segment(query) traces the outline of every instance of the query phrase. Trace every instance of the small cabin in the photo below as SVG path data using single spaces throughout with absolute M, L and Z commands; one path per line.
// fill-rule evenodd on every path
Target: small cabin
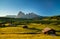
M 43 29 L 42 32 L 44 34 L 55 35 L 56 35 L 56 31 L 53 29 L 47 27 Z
M 28 26 L 26 25 L 24 25 L 23 28 L 28 28 Z

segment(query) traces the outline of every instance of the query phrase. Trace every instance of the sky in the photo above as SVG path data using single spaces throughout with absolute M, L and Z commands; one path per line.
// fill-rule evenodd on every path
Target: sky
M 33 12 L 38 15 L 43 16 L 47 16 L 60 15 L 60 0 L 0 0 L 0 16 L 11 15 L 17 15 L 19 11 L 21 11 L 25 13 L 25 14 Z

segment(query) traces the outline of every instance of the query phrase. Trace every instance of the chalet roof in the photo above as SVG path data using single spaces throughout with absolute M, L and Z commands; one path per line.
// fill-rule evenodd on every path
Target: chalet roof
M 44 28 L 42 31 L 42 32 L 46 32 L 52 29 L 48 27 Z

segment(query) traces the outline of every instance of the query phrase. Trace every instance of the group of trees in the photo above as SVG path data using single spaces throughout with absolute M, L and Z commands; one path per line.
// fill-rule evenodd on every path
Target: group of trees
M 51 20 L 60 20 L 60 15 L 56 16 L 52 16 L 42 18 L 44 19 Z

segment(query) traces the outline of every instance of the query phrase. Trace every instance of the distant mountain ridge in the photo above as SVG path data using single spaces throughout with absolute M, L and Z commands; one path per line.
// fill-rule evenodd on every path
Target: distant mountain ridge
M 26 14 L 21 11 L 18 11 L 20 12 L 16 15 L 6 15 L 6 17 L 13 18 L 23 18 L 28 19 L 39 18 L 40 16 L 32 12 L 27 14 Z M 41 17 L 42 17 L 42 16 L 41 15 Z
M 15 18 L 17 16 L 15 15 L 6 15 L 5 17 L 11 18 Z
M 29 19 L 60 19 L 60 15 L 52 16 L 41 16 L 34 13 L 33 12 L 26 14 L 24 12 L 20 11 L 19 12 L 17 15 L 8 15 L 5 17 L 12 18 L 18 18 Z

